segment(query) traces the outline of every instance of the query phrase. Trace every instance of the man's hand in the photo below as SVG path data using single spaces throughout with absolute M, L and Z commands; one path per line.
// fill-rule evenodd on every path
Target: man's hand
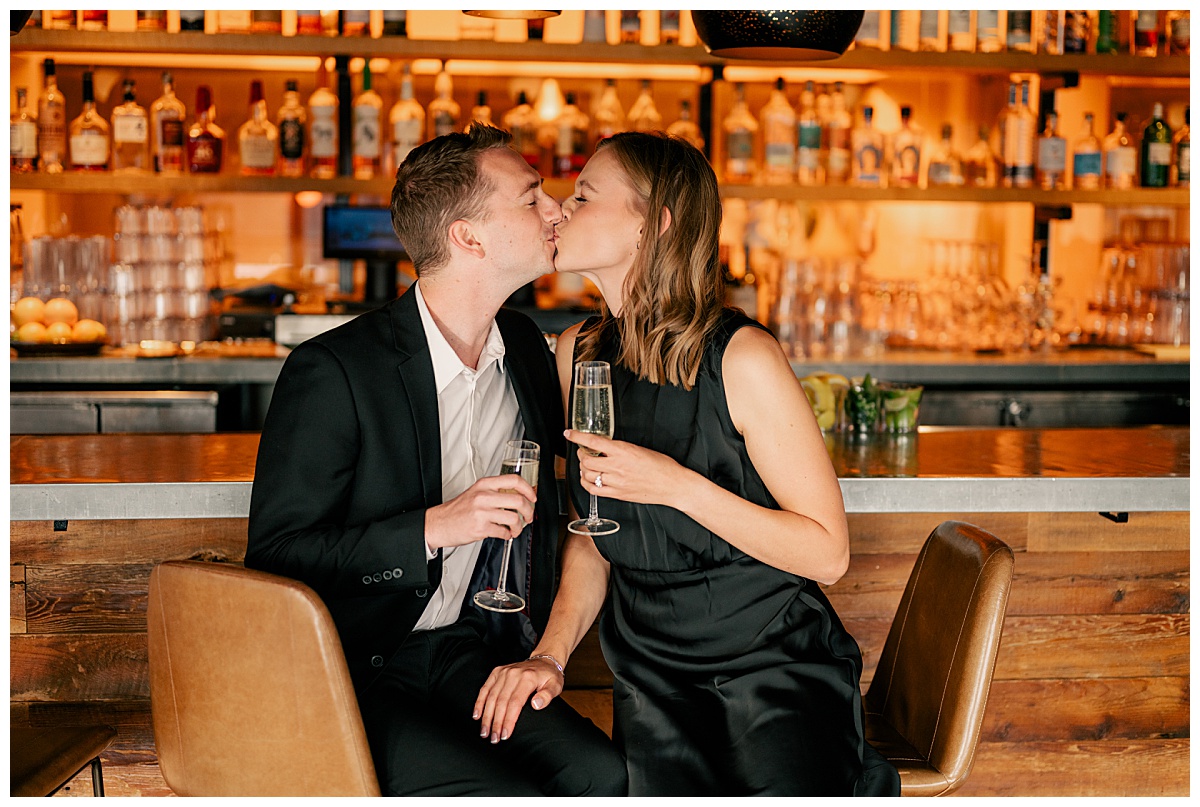
M 515 473 L 481 478 L 456 498 L 426 510 L 425 539 L 431 550 L 468 544 L 490 537 L 506 539 L 515 537 L 533 518 L 536 495 L 535 489 Z
M 525 661 L 495 668 L 482 687 L 474 707 L 472 718 L 480 720 L 480 737 L 488 738 L 494 744 L 511 736 L 524 705 L 532 698 L 532 707 L 537 710 L 545 708 L 563 689 L 564 677 L 555 664 L 546 658 L 533 658 Z

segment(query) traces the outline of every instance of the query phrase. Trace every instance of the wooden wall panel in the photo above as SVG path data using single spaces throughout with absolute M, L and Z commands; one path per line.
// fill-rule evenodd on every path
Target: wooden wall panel
M 125 765 L 156 760 L 151 714 L 150 701 L 146 699 L 124 701 L 48 702 L 23 702 L 10 708 L 10 720 L 12 725 L 43 727 L 104 724 L 117 729 L 117 737 L 103 756 L 104 764 Z
M 1019 616 L 1006 618 L 995 674 L 996 679 L 1022 679 L 1187 676 L 1190 664 L 1189 615 L 1112 615 L 1108 616 Z
M 109 634 L 37 635 L 14 635 L 10 637 L 10 699 L 32 701 L 133 700 L 149 698 L 147 640 L 145 633 L 113 633 Z
M 247 519 L 121 520 L 69 521 L 65 531 L 55 532 L 51 521 L 10 522 L 10 559 L 32 565 L 155 563 L 170 559 L 195 559 L 237 562 L 244 560 L 247 538 Z
M 10 633 L 26 633 L 25 594 L 25 565 L 17 563 L 10 565 Z
M 847 514 L 852 554 L 862 553 L 917 554 L 926 539 L 936 526 L 947 520 L 967 522 L 993 533 L 1017 552 L 1025 550 L 1029 515 L 1021 513 L 886 513 L 882 514 Z
M 34 566 L 27 567 L 26 596 L 26 616 L 29 633 L 93 633 L 145 631 L 149 580 L 152 565 L 104 565 L 81 564 L 48 567 Z
M 1109 552 L 1090 551 L 1086 552 L 1029 552 L 1016 555 L 1013 586 L 1008 607 L 1008 615 L 1091 614 L 1155 614 L 1188 613 L 1190 606 L 1190 558 L 1188 552 L 1167 551 Z
M 1111 551 L 1116 552 L 1143 551 L 1187 551 L 1190 547 L 1190 512 L 1170 512 L 1166 513 L 1128 513 L 1128 523 L 1120 524 L 1093 513 L 1029 513 L 1028 548 L 1030 552 Z

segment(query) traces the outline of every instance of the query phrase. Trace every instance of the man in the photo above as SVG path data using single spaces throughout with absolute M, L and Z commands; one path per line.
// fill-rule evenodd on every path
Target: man
M 304 581 L 322 597 L 337 624 L 384 793 L 435 795 L 537 795 L 624 794 L 624 764 L 602 731 L 556 699 L 510 737 L 483 737 L 471 710 L 480 687 L 495 663 L 526 658 L 548 615 L 553 596 L 558 514 L 553 455 L 563 454 L 561 401 L 546 341 L 530 319 L 499 307 L 514 290 L 553 269 L 553 230 L 562 213 L 502 130 L 475 124 L 468 133 L 445 135 L 415 149 L 397 171 L 391 206 L 394 227 L 414 263 L 419 280 L 398 300 L 299 345 L 281 371 L 263 429 L 252 496 L 246 565 Z M 529 603 L 529 614 L 487 614 L 472 603 L 474 592 L 497 583 L 500 538 L 515 538 L 508 586 Z M 538 493 L 516 475 L 495 476 L 505 441 L 524 438 L 543 446 Z

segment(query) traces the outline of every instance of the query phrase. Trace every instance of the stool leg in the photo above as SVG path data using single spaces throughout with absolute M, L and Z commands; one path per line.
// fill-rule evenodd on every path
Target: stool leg
M 98 756 L 91 760 L 91 766 L 93 789 L 93 795 L 96 797 L 104 797 L 105 795 L 102 775 L 101 758 Z

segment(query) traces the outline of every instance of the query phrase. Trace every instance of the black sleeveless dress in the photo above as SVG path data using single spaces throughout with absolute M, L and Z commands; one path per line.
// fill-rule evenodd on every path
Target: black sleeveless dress
M 865 741 L 860 693 L 861 654 L 817 584 L 755 560 L 674 508 L 600 498 L 599 515 L 618 520 L 620 531 L 594 540 L 611 567 L 610 593 L 600 623 L 602 649 L 614 676 L 614 739 L 627 757 L 631 795 L 899 795 L 897 771 Z M 740 312 L 729 309 L 706 350 L 693 390 L 642 381 L 616 362 L 615 328 L 596 358 L 611 363 L 616 438 L 661 452 L 749 501 L 769 508 L 779 508 L 754 468 L 728 413 L 722 377 L 722 358 L 731 336 L 742 326 L 762 327 Z M 587 513 L 588 495 L 580 488 L 577 454 L 569 450 L 567 477 L 576 512 Z

